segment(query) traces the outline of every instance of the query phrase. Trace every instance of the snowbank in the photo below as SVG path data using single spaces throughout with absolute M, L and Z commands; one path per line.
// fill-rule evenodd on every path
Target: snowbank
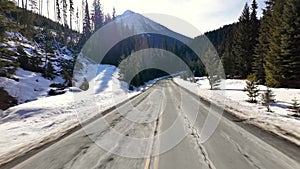
M 252 104 L 247 102 L 248 97 L 244 89 L 246 85 L 246 80 L 225 80 L 224 86 L 225 90 L 221 91 L 215 90 L 209 90 L 210 88 L 207 78 L 198 78 L 196 83 L 191 83 L 175 77 L 174 81 L 179 85 L 202 97 L 203 98 L 218 105 L 224 105 L 225 101 L 225 109 L 243 120 L 247 123 L 250 123 L 260 127 L 266 130 L 274 133 L 299 145 L 300 145 L 300 118 L 298 118 L 291 116 L 292 112 L 288 108 L 292 103 L 292 99 L 296 98 L 300 100 L 300 89 L 272 89 L 272 90 L 276 96 L 276 104 L 272 104 L 271 107 L 272 113 L 266 111 L 266 108 L 261 105 L 261 103 L 256 104 Z M 259 86 L 261 94 L 266 90 L 266 86 Z
M 4 77 L 0 77 L 0 87 L 2 87 L 12 96 L 16 98 L 17 98 L 19 104 L 38 99 L 40 97 L 47 96 L 47 92 L 48 92 L 50 88 L 50 84 L 55 83 L 63 82 L 62 78 L 57 78 L 52 81 L 49 80 L 44 78 L 41 73 L 37 73 L 29 71 L 24 70 L 20 68 L 19 67 L 15 73 L 14 78 L 19 80 L 15 80 Z
M 0 164 L 12 156 L 19 155 L 35 147 L 60 137 L 71 128 L 78 126 L 82 122 L 91 118 L 122 101 L 131 97 L 132 97 L 140 92 L 129 92 L 127 89 L 127 85 L 123 82 L 119 81 L 119 71 L 116 67 L 108 65 L 98 65 L 98 75 L 90 80 L 90 87 L 87 91 L 79 92 L 71 92 L 72 90 L 62 95 L 40 98 L 38 100 L 18 105 L 0 113 L 0 131 L 1 135 L 0 140 Z M 33 93 L 28 86 L 34 86 L 36 83 L 35 79 L 40 76 L 30 74 L 28 72 L 19 70 L 22 75 L 32 79 L 27 83 L 29 84 L 22 89 L 23 92 Z M 51 82 L 39 79 L 40 83 L 45 85 Z M 8 83 L 4 86 L 10 88 Z M 19 77 L 21 81 L 23 79 Z

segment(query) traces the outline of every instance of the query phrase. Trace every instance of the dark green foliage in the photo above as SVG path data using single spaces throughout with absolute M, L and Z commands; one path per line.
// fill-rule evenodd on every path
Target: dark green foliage
M 85 77 L 84 80 L 82 84 L 81 84 L 79 88 L 85 91 L 89 89 L 89 83 Z
M 241 78 L 246 78 L 252 71 L 252 66 L 251 64 L 253 60 L 251 55 L 252 53 L 253 48 L 250 43 L 252 38 L 250 33 L 251 29 L 250 24 L 250 10 L 248 5 L 246 2 L 246 4 L 243 11 L 241 17 L 240 15 L 239 21 L 234 38 L 233 47 L 233 53 L 235 60 L 236 67 L 235 70 L 235 75 Z
M 64 61 L 66 62 L 62 63 L 63 71 L 62 69 L 61 74 L 63 78 L 66 81 L 64 82 L 65 86 L 70 86 L 68 87 L 72 86 L 72 81 L 73 73 L 75 65 L 76 58 L 73 59 L 75 60 Z M 79 69 L 81 68 L 79 67 L 78 67 Z
M 282 64 L 281 64 L 283 72 L 282 73 L 284 77 L 284 80 L 280 86 L 283 87 L 296 88 L 300 88 L 300 1 L 298 0 L 286 0 L 286 3 L 284 5 L 282 20 L 283 30 L 284 30 L 282 34 L 281 35 L 281 46 Z
M 93 5 L 93 11 L 92 18 L 94 26 L 94 32 L 95 32 L 101 28 L 104 24 L 104 16 L 101 6 L 100 0 L 94 0 Z
M 300 1 L 296 0 L 286 0 L 282 1 L 278 0 L 269 0 L 267 3 L 268 5 L 264 16 L 265 18 L 261 24 L 266 25 L 267 29 L 266 33 L 261 33 L 260 37 L 266 39 L 268 47 L 265 57 L 266 86 L 274 87 L 279 87 L 300 88 L 300 51 L 299 47 L 300 43 L 300 32 L 299 28 L 300 24 Z
M 46 62 L 46 69 L 44 69 L 43 76 L 44 77 L 48 79 L 53 80 L 54 76 L 54 69 L 51 63 L 52 62 L 48 62 L 47 64 Z
M 82 35 L 80 40 L 77 47 L 82 48 L 85 43 L 90 37 L 92 35 L 91 24 L 90 13 L 89 9 L 89 5 L 87 1 L 88 0 L 86 0 L 85 5 L 84 11 L 85 11 L 84 15 L 83 24 L 83 35 Z
M 63 9 L 62 7 L 63 17 L 63 24 L 66 28 L 67 24 L 67 9 L 68 5 L 67 4 L 67 0 L 62 0 L 62 5 Z
M 70 21 L 69 24 L 71 31 L 73 27 L 72 25 L 74 12 L 74 5 L 73 0 L 69 0 L 69 17 Z
M 254 60 L 253 65 L 253 72 L 260 84 L 265 84 L 265 75 L 265 60 L 269 47 L 268 36 L 270 29 L 268 21 L 270 16 L 270 12 L 267 8 L 267 10 L 264 10 L 263 14 L 264 14 L 261 20 L 261 24 L 260 26 L 258 42 L 255 48 Z
M 257 98 L 259 95 L 258 83 L 254 75 L 252 74 L 251 74 L 247 77 L 246 86 L 244 89 L 246 91 L 249 98 L 248 102 L 253 103 L 257 103 Z
M 115 20 L 116 18 L 116 10 L 114 6 L 113 8 L 112 19 Z
M 13 75 L 18 67 L 19 67 L 19 64 L 16 59 L 11 59 L 11 55 L 12 56 L 16 55 L 16 53 L 10 50 L 4 48 L 0 48 L 0 54 L 1 58 L 7 58 L 4 60 L 0 59 L 0 77 L 11 77 L 11 75 Z M 10 59 L 12 60 L 8 60 L 8 58 Z
M 231 25 L 226 25 L 222 27 L 219 29 L 212 31 L 206 32 L 205 34 L 207 37 L 218 51 L 218 52 L 220 55 L 223 54 L 224 50 L 224 41 L 225 41 L 229 40 L 228 36 L 229 32 L 230 32 L 234 29 L 235 25 L 236 24 L 229 24 Z
M 274 4 L 270 7 L 271 12 L 271 16 L 269 20 L 270 22 L 270 31 L 268 36 L 269 46 L 270 44 L 267 54 L 265 58 L 266 62 L 265 68 L 266 76 L 266 85 L 270 87 L 282 87 L 282 84 L 285 80 L 283 67 L 281 65 L 283 60 L 281 53 L 281 34 L 283 34 L 282 18 L 283 11 L 284 1 L 280 0 L 273 0 Z
M 61 20 L 61 13 L 60 6 L 60 2 L 59 1 L 61 0 L 55 0 L 56 2 L 56 13 L 57 11 L 56 15 L 57 21 L 60 22 Z
M 0 0 L 0 24 L 1 22 L 0 27 L 0 42 L 1 42 L 4 36 L 5 31 L 9 30 L 10 27 L 11 29 L 11 24 L 9 20 L 8 21 L 7 16 L 11 15 L 11 12 L 15 11 L 15 6 L 12 1 L 6 0 Z
M 292 111 L 298 115 L 300 115 L 300 105 L 297 99 L 295 97 L 292 101 L 292 106 L 291 107 Z
M 220 50 L 219 52 L 220 56 L 222 56 L 221 58 L 224 69 L 226 76 L 226 78 L 233 78 L 235 74 L 235 59 L 233 53 L 233 41 L 235 33 L 235 29 L 236 25 L 232 25 L 231 27 L 232 28 L 228 30 L 225 41 L 222 43 L 220 48 L 223 49 L 223 53 L 220 53 Z
M 268 112 L 272 112 L 270 108 L 270 105 L 271 103 L 275 103 L 275 99 L 274 98 L 275 96 L 272 90 L 268 88 L 267 88 L 266 92 L 262 94 L 262 104 L 266 107 Z
M 24 48 L 22 46 L 18 46 L 17 49 L 18 55 L 19 53 L 18 62 L 20 63 L 20 67 L 24 69 L 29 69 L 28 67 L 29 63 L 29 59 L 27 55 L 24 51 Z
M 5 110 L 9 108 L 10 107 L 17 105 L 18 101 L 16 100 L 17 99 L 11 96 L 2 88 L 0 88 L 0 108 L 1 110 Z

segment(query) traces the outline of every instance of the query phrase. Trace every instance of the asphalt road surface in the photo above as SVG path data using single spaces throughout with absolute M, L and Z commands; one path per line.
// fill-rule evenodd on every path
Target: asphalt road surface
M 81 129 L 71 134 L 67 137 L 57 142 L 28 158 L 16 161 L 14 161 L 1 168 L 36 169 L 61 169 L 68 168 L 89 169 L 91 168 L 108 169 L 216 169 L 300 169 L 300 148 L 273 135 L 237 119 L 227 113 L 224 113 L 218 125 L 210 137 L 209 133 L 202 133 L 205 122 L 209 129 L 214 129 L 213 125 L 221 115 L 215 110 L 209 112 L 210 107 L 194 95 L 184 90 L 177 86 L 170 80 L 165 80 L 159 82 L 155 85 L 137 97 L 102 117 L 95 120 Z M 210 112 L 211 116 L 208 122 L 206 120 Z M 203 140 L 203 136 L 207 136 L 208 140 Z

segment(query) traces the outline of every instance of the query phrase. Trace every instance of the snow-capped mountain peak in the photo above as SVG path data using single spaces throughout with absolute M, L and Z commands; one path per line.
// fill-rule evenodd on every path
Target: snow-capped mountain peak
M 131 15 L 136 13 L 130 10 L 126 10 L 121 16 L 126 16 Z
M 174 37 L 178 40 L 182 41 L 183 42 L 187 42 L 191 39 L 181 34 L 171 30 L 165 26 L 152 20 L 148 18 L 142 14 L 136 13 L 130 10 L 126 10 L 122 15 L 117 16 L 117 22 L 121 22 L 126 26 L 131 29 L 133 28 L 134 30 L 134 32 L 139 32 L 150 33 L 159 32 L 159 34 L 165 35 L 170 37 Z

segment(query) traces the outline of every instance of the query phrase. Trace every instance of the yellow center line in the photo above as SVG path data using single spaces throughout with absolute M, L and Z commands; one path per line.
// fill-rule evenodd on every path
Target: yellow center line
M 156 125 L 158 126 L 155 126 L 153 132 L 152 132 L 153 134 L 151 138 L 151 140 L 148 156 L 146 160 L 145 166 L 144 169 L 149 169 L 150 167 L 151 158 L 152 154 L 153 150 L 152 152 L 155 143 L 156 143 L 156 145 L 154 153 L 158 152 L 160 147 L 160 135 L 158 133 L 160 130 L 162 121 L 160 119 Z M 156 155 L 154 159 L 153 165 L 153 169 L 158 169 L 159 157 L 159 155 Z M 160 108 L 160 112 L 158 116 L 159 119 L 162 115 L 163 111 L 162 112 L 163 100 L 165 99 L 162 99 L 162 102 Z M 157 130 L 156 132 L 157 136 L 157 140 L 156 141 L 158 142 L 155 142 L 155 134 L 155 130 Z

